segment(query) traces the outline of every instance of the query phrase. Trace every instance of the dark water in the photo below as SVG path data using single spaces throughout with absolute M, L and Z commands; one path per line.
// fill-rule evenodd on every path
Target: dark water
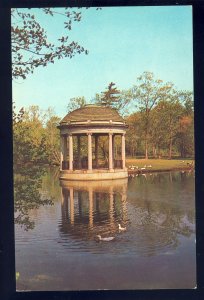
M 35 169 L 25 170 L 23 174 L 16 176 L 15 183 L 16 221 L 16 271 L 20 273 L 17 282 L 17 290 L 74 290 L 107 289 L 139 289 L 182 288 L 196 288 L 195 240 L 194 174 L 190 172 L 158 173 L 138 176 L 122 180 L 99 182 L 80 183 L 59 182 L 57 169 L 48 170 L 43 173 L 42 169 L 36 167 Z M 116 237 L 113 241 L 107 242 L 101 241 L 96 237 L 99 233 L 103 237 Z M 118 223 L 127 229 L 123 232 L 119 232 Z

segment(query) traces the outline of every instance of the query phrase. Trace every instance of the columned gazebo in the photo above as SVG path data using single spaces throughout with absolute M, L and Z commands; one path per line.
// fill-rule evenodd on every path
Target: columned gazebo
M 125 178 L 128 176 L 126 167 L 125 166 L 125 135 L 127 127 L 124 120 L 115 109 L 97 105 L 87 105 L 69 113 L 62 119 L 58 128 L 60 129 L 61 145 L 61 153 L 60 176 L 61 179 L 74 180 L 99 180 Z M 104 161 L 99 157 L 101 153 L 101 149 L 99 149 L 101 136 L 102 137 L 108 140 L 108 156 Z M 120 139 L 120 148 L 116 154 L 115 143 L 115 139 L 119 137 Z M 86 153 L 84 153 L 84 148 L 86 148 Z

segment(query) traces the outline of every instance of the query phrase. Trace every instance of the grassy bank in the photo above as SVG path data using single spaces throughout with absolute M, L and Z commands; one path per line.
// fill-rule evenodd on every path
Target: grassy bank
M 194 160 L 184 159 L 180 159 L 178 160 L 174 159 L 170 160 L 166 159 L 147 159 L 149 160 L 143 159 L 137 159 L 127 158 L 126 161 L 126 165 L 130 171 L 136 171 L 139 169 L 144 168 L 146 168 L 141 170 L 143 171 L 156 171 L 175 170 L 183 170 L 191 168 L 194 166 Z

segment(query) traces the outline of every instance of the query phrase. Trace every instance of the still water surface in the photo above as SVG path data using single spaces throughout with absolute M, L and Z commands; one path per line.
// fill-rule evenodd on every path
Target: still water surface
M 128 179 L 84 184 L 64 182 L 59 182 L 57 169 L 46 170 L 42 175 L 42 169 L 36 168 L 28 172 L 24 170 L 24 174 L 16 176 L 15 181 L 16 229 L 16 271 L 20 273 L 17 282 L 17 290 L 68 290 L 127 289 L 194 288 L 196 284 L 195 220 L 194 179 L 194 174 L 190 172 L 156 173 L 136 176 Z M 99 241 L 97 237 L 98 233 L 103 237 L 115 237 L 114 241 L 108 242 Z M 119 232 L 118 224 L 127 229 L 123 232 Z

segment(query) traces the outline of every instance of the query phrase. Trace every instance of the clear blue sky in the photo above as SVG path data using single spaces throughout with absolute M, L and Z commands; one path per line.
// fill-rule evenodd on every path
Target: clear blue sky
M 29 75 L 26 80 L 13 81 L 13 98 L 18 108 L 33 105 L 39 105 L 42 110 L 50 106 L 54 107 L 56 114 L 62 117 L 66 114 L 66 107 L 70 98 L 84 96 L 89 101 L 94 98 L 95 94 L 103 91 L 111 81 L 116 83 L 118 89 L 129 89 L 136 83 L 136 78 L 145 71 L 150 71 L 154 73 L 156 78 L 173 82 L 178 89 L 185 89 L 193 91 L 192 12 L 191 6 L 157 6 L 155 7 L 110 7 L 99 10 L 91 8 L 82 12 L 82 21 L 73 25 L 73 29 L 70 33 L 70 40 L 76 41 L 90 51 L 88 55 L 82 54 L 70 59 L 59 60 L 45 68 L 41 67 L 37 68 L 33 74 Z M 63 20 L 60 16 L 52 18 L 42 15 L 40 11 L 35 9 L 36 15 L 42 25 L 46 28 L 48 37 L 52 40 L 58 35 L 63 35 Z

